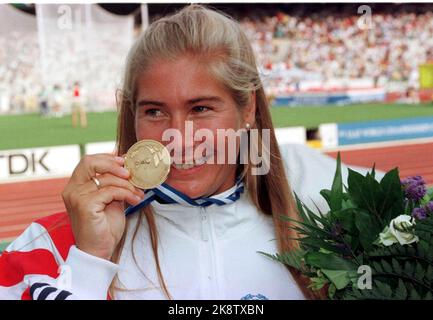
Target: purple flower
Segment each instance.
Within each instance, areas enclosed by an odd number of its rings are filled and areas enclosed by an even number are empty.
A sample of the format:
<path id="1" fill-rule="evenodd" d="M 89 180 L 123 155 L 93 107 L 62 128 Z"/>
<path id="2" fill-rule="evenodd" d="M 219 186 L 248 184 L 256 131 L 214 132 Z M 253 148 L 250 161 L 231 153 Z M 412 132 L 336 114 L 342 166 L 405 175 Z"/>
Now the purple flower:
<path id="1" fill-rule="evenodd" d="M 427 216 L 427 212 L 426 208 L 414 208 L 412 212 L 412 217 L 417 218 L 415 219 L 421 220 L 425 219 Z"/>
<path id="2" fill-rule="evenodd" d="M 425 183 L 421 176 L 415 176 L 402 180 L 401 182 L 406 198 L 414 201 L 418 201 L 422 199 L 425 195 L 426 194 L 426 190 Z"/>
<path id="3" fill-rule="evenodd" d="M 342 226 L 340 222 L 336 222 L 331 228 L 331 233 L 333 238 L 338 238 L 341 234 L 343 230 L 342 231 Z"/>
<path id="4" fill-rule="evenodd" d="M 414 176 L 401 180 L 401 183 L 404 185 L 410 184 L 414 184 L 416 185 L 421 184 L 425 185 L 425 183 L 422 177 L 420 176 Z"/>

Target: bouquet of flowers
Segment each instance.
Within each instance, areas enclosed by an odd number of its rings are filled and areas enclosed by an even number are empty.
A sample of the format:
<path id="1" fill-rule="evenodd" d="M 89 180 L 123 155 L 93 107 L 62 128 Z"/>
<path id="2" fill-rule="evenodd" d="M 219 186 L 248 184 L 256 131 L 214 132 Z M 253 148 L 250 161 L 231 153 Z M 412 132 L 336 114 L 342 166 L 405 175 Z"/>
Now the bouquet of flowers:
<path id="1" fill-rule="evenodd" d="M 399 173 L 397 168 L 387 172 L 380 182 L 376 180 L 374 168 L 364 176 L 357 172 L 349 169 L 347 187 L 342 182 L 340 155 L 337 157 L 337 167 L 331 190 L 322 190 L 321 194 L 328 203 L 330 210 L 326 213 L 321 212 L 315 213 L 296 197 L 297 205 L 301 221 L 293 220 L 286 217 L 281 217 L 293 223 L 290 227 L 299 233 L 299 249 L 281 254 L 264 254 L 299 271 L 310 279 L 310 289 L 325 291 L 330 299 L 433 299 L 433 200 L 433 192 L 427 192 L 425 183 L 420 176 L 400 180 Z"/>

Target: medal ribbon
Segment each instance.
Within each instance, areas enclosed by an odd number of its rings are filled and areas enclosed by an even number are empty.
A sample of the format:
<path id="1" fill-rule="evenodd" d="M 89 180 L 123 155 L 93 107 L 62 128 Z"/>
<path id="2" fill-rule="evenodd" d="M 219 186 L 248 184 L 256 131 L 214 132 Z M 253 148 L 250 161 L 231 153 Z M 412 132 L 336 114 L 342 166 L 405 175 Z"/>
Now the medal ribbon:
<path id="1" fill-rule="evenodd" d="M 125 215 L 127 216 L 145 207 L 153 201 L 157 199 L 162 199 L 165 203 L 172 204 L 180 204 L 186 206 L 195 206 L 206 207 L 215 204 L 219 206 L 232 203 L 239 199 L 241 194 L 244 192 L 244 183 L 238 178 L 236 181 L 235 190 L 229 195 L 219 195 L 208 197 L 197 198 L 193 199 L 165 183 L 163 183 L 155 188 L 146 190 L 144 200 L 137 205 L 128 207 L 125 211 Z"/>

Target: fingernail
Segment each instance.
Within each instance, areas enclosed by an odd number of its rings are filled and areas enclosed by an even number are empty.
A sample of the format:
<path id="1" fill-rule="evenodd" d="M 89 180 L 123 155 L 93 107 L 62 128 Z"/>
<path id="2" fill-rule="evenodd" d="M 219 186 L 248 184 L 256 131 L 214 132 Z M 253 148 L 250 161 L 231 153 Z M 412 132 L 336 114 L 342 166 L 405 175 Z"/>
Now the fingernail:
<path id="1" fill-rule="evenodd" d="M 121 167 L 120 169 L 120 173 L 125 176 L 128 177 L 130 173 L 129 172 L 126 168 Z"/>
<path id="2" fill-rule="evenodd" d="M 142 199 L 142 198 L 136 195 L 135 194 L 135 199 L 136 197 L 137 201 L 141 201 Z"/>

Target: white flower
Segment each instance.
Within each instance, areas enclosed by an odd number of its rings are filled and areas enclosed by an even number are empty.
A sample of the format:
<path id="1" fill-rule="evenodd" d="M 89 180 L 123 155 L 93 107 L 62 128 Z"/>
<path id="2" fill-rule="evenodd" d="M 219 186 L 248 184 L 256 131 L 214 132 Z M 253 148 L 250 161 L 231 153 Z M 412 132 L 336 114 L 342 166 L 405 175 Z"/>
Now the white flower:
<path id="1" fill-rule="evenodd" d="M 414 218 L 408 215 L 400 215 L 391 221 L 389 226 L 385 227 L 385 228 L 379 236 L 379 242 L 385 246 L 389 246 L 395 243 L 399 243 L 400 245 L 409 244 L 419 241 L 419 237 L 414 234 L 413 229 L 415 222 Z"/>

